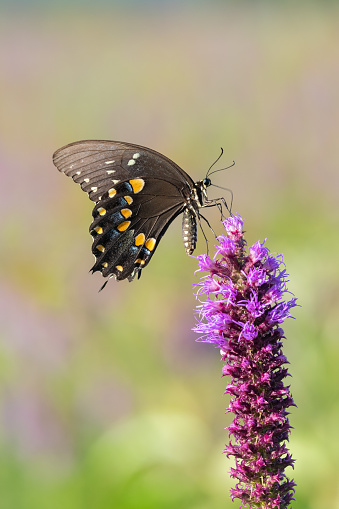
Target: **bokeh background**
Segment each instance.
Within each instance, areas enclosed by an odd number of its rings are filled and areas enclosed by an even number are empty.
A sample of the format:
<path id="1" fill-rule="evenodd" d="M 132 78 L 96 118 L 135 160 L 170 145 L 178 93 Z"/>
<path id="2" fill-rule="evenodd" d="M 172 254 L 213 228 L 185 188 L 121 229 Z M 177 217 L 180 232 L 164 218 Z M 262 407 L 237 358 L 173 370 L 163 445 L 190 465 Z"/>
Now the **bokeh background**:
<path id="1" fill-rule="evenodd" d="M 233 211 L 243 215 L 248 243 L 266 239 L 270 251 L 284 253 L 291 289 L 301 304 L 287 324 L 285 352 L 290 362 L 291 389 L 298 408 L 292 409 L 290 447 L 296 462 L 294 471 L 286 472 L 297 481 L 295 509 L 339 508 L 338 241 L 339 13 L 338 2 L 207 1 L 71 2 L 0 2 L 0 130 L 1 208 L 0 365 L 1 380 L 0 423 L 0 505 L 2 509 L 113 509 L 208 509 L 239 507 L 229 500 L 228 491 L 233 484 L 227 472 L 234 463 L 222 454 L 230 416 L 223 414 L 227 401 L 219 354 L 213 347 L 195 342 L 192 286 L 197 262 L 183 253 L 180 219 L 172 225 L 139 282 L 111 282 L 101 293 L 102 277 L 87 273 L 92 263 L 90 234 L 91 202 L 71 180 L 58 173 L 52 164 L 52 153 L 61 146 L 80 139 L 116 139 L 150 146 L 173 159 L 196 179 L 203 178 L 223 146 L 224 155 L 218 167 L 228 166 L 235 158 L 237 166 L 213 176 L 216 184 L 232 188 L 234 195 Z M 217 232 L 221 232 L 216 210 L 207 214 Z M 200 239 L 197 254 L 206 250 Z"/>

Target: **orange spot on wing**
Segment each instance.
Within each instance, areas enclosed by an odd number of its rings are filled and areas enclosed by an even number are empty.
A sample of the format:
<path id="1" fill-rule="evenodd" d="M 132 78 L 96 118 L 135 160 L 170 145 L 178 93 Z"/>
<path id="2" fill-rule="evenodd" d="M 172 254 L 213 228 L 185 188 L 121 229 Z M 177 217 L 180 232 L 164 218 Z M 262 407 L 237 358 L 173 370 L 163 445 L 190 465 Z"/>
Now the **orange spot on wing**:
<path id="1" fill-rule="evenodd" d="M 117 226 L 117 230 L 121 232 L 126 230 L 130 224 L 132 222 L 130 221 L 125 221 L 121 223 Z"/>
<path id="2" fill-rule="evenodd" d="M 151 238 L 147 239 L 147 240 L 145 244 L 145 247 L 150 251 L 152 251 L 154 248 L 156 243 L 156 239 L 152 238 Z"/>
<path id="3" fill-rule="evenodd" d="M 144 187 L 145 183 L 143 179 L 138 178 L 136 179 L 131 179 L 129 182 L 131 185 L 135 194 L 140 192 Z"/>
<path id="4" fill-rule="evenodd" d="M 142 233 L 141 233 L 137 235 L 135 239 L 135 245 L 138 246 L 142 245 L 144 243 L 145 239 L 145 235 Z"/>
<path id="5" fill-rule="evenodd" d="M 123 217 L 127 218 L 131 216 L 132 215 L 132 211 L 130 209 L 124 208 L 126 209 L 121 209 L 121 211 L 120 211 L 123 216 Z"/>

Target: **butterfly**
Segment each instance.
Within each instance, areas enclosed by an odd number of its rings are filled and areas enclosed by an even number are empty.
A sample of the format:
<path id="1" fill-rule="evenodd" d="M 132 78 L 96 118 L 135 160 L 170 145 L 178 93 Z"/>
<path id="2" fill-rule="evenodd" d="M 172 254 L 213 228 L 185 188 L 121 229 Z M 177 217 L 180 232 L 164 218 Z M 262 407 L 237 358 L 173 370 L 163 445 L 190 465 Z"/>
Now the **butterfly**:
<path id="1" fill-rule="evenodd" d="M 196 247 L 197 237 L 197 221 L 202 217 L 199 210 L 204 207 L 226 205 L 224 199 L 209 200 L 205 190 L 212 184 L 207 173 L 206 178 L 196 182 L 176 164 L 168 158 L 152 149 L 134 144 L 115 141 L 95 140 L 73 142 L 61 148 L 53 154 L 53 162 L 59 171 L 72 178 L 88 195 L 95 204 L 92 214 L 93 220 L 90 226 L 90 232 L 93 238 L 92 251 L 95 257 L 95 263 L 91 270 L 94 274 L 97 270 L 106 278 L 114 277 L 119 280 L 139 278 L 142 270 L 149 262 L 167 228 L 178 215 L 183 214 L 182 231 L 184 247 L 187 254 L 192 254 Z"/>

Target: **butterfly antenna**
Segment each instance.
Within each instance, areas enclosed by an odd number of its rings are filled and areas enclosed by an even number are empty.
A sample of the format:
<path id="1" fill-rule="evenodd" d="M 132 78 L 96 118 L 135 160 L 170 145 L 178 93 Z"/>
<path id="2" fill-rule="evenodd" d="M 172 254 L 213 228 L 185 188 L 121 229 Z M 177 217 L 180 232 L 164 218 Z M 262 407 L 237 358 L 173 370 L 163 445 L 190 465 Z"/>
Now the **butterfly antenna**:
<path id="1" fill-rule="evenodd" d="M 235 165 L 235 161 L 233 159 L 233 163 L 230 165 L 224 168 L 219 169 L 214 171 L 210 173 L 208 172 L 207 176 L 211 175 L 217 172 L 226 170 L 234 166 Z M 216 163 L 218 161 L 217 159 Z M 214 162 L 213 164 L 215 164 Z"/>
<path id="2" fill-rule="evenodd" d="M 223 154 L 223 151 L 224 153 L 222 146 L 221 148 L 221 153 L 218 157 L 212 164 L 208 170 L 206 175 L 206 179 L 209 176 L 210 172 L 210 171 L 215 164 L 219 161 Z"/>

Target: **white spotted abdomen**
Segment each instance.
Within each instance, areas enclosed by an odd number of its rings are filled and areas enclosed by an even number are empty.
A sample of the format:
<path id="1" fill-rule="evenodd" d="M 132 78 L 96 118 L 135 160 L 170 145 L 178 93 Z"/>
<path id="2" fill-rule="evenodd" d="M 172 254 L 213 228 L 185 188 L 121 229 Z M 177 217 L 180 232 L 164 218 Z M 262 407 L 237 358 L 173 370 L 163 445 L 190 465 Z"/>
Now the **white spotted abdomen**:
<path id="1" fill-rule="evenodd" d="M 182 229 L 183 241 L 186 253 L 189 255 L 192 254 L 196 247 L 197 239 L 197 226 L 195 214 L 189 209 L 185 209 L 183 213 Z"/>

